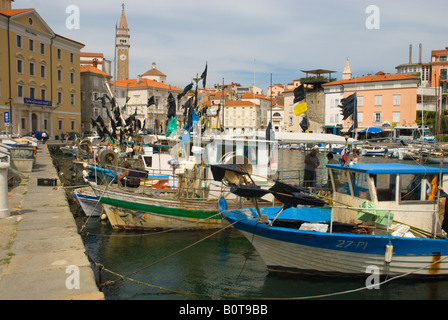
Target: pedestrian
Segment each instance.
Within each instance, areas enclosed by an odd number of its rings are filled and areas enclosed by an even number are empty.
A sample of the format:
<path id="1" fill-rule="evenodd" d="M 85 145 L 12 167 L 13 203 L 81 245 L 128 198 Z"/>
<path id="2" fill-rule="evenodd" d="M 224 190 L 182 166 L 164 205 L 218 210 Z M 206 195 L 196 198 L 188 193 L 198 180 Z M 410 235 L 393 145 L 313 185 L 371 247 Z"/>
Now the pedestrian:
<path id="1" fill-rule="evenodd" d="M 305 158 L 304 164 L 305 162 L 304 181 L 304 186 L 307 187 L 315 187 L 316 179 L 316 170 L 319 166 L 320 164 L 319 160 L 317 156 L 317 149 L 313 148 L 310 152 Z"/>
<path id="2" fill-rule="evenodd" d="M 331 152 L 330 151 L 327 155 L 327 163 L 330 164 L 338 164 L 338 161 L 334 159 L 333 153 Z"/>

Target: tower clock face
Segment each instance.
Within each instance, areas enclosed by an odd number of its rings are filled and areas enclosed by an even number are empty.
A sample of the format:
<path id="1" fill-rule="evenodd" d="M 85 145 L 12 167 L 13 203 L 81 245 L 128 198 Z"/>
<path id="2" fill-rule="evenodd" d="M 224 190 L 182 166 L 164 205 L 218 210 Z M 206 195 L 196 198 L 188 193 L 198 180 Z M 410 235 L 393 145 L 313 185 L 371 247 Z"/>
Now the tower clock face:
<path id="1" fill-rule="evenodd" d="M 121 60 L 123 61 L 127 59 L 127 56 L 125 54 L 121 54 L 120 57 Z"/>

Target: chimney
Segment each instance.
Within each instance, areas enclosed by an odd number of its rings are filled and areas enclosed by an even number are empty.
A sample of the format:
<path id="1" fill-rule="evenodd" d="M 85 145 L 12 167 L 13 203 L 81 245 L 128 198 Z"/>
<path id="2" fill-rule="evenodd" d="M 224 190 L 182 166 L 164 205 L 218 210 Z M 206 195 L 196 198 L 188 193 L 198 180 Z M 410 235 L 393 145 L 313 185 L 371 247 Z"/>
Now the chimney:
<path id="1" fill-rule="evenodd" d="M 137 75 L 137 83 L 141 83 L 142 79 L 142 75 Z"/>
<path id="2" fill-rule="evenodd" d="M 422 45 L 420 42 L 419 47 L 419 64 L 423 63 L 422 62 Z"/>
<path id="3" fill-rule="evenodd" d="M 98 59 L 96 58 L 95 57 L 92 61 L 93 67 L 97 68 L 98 66 Z"/>
<path id="4" fill-rule="evenodd" d="M 412 62 L 412 44 L 410 44 L 409 47 L 409 64 L 413 63 Z"/>

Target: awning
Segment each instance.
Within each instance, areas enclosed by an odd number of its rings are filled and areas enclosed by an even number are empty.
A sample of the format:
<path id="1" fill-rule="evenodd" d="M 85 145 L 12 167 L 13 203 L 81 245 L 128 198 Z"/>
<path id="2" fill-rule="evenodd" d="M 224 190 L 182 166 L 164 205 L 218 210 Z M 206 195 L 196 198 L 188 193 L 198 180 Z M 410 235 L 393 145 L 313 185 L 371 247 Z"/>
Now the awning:
<path id="1" fill-rule="evenodd" d="M 366 133 L 366 132 L 374 134 L 380 133 L 384 131 L 385 130 L 378 128 L 374 127 L 371 127 L 367 128 L 358 132 L 362 133 Z"/>

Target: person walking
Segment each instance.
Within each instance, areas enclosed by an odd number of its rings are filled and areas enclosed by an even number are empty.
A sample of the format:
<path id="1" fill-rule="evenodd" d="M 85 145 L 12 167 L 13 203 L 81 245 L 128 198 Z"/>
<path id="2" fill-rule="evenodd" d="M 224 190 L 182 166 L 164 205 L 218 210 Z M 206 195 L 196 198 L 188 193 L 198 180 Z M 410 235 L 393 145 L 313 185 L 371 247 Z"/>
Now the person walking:
<path id="1" fill-rule="evenodd" d="M 304 187 L 315 187 L 316 179 L 316 170 L 319 166 L 320 164 L 319 160 L 317 156 L 317 149 L 313 148 L 310 152 L 305 158 L 304 164 L 305 162 L 304 181 Z"/>

